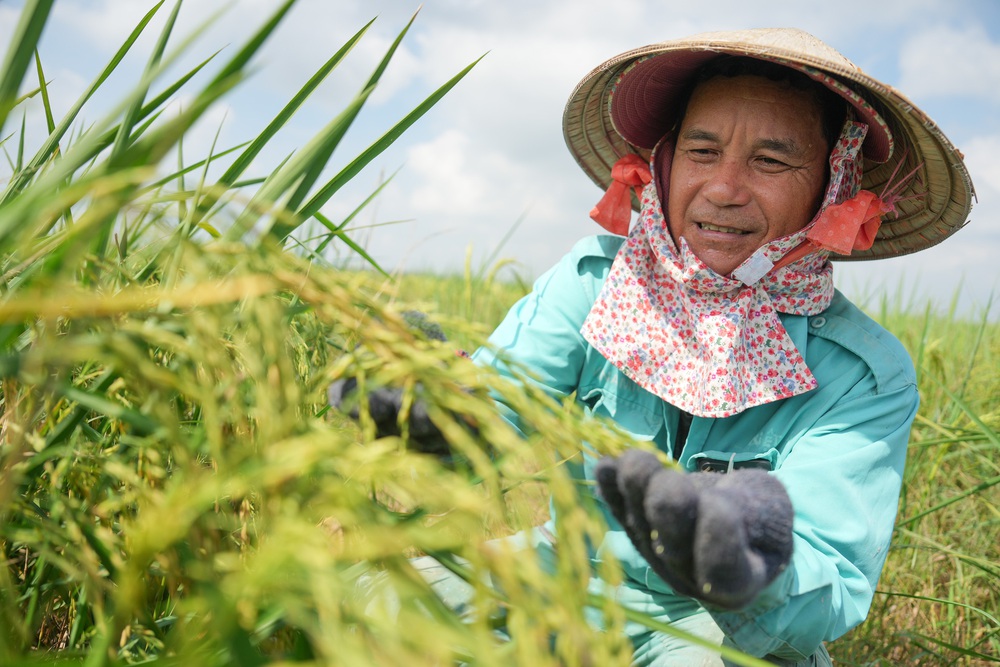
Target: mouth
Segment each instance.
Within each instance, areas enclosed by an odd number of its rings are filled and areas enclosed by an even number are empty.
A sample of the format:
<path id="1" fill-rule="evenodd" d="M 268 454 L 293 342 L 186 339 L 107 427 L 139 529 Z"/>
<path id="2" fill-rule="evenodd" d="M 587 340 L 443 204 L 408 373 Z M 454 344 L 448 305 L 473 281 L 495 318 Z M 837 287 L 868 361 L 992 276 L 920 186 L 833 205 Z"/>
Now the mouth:
<path id="1" fill-rule="evenodd" d="M 696 223 L 701 230 L 713 232 L 718 232 L 735 235 L 746 235 L 751 233 L 748 231 L 706 223 Z"/>

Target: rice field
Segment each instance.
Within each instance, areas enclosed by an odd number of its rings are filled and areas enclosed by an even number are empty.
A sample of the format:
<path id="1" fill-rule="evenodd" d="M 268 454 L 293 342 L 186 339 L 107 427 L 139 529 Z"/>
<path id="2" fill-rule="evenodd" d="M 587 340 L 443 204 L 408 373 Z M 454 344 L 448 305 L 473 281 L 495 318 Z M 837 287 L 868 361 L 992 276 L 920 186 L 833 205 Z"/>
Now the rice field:
<path id="1" fill-rule="evenodd" d="M 396 44 L 364 89 L 293 158 L 257 174 L 254 158 L 364 35 L 364 27 L 303 82 L 300 92 L 255 138 L 190 159 L 182 150 L 183 136 L 210 106 L 242 81 L 255 53 L 294 3 L 290 0 L 221 61 L 205 64 L 206 82 L 189 72 L 166 80 L 177 6 L 156 5 L 79 101 L 68 109 L 52 109 L 37 41 L 53 2 L 28 0 L 0 75 L 0 140 L 9 167 L 0 176 L 0 545 L 0 665 L 433 665 L 628 665 L 630 652 L 619 632 L 626 619 L 657 625 L 587 591 L 587 541 L 603 531 L 599 514 L 565 468 L 583 452 L 616 453 L 631 445 L 612 425 L 587 420 L 576 406 L 491 376 L 454 352 L 474 349 L 528 286 L 506 262 L 458 276 L 385 275 L 351 234 L 350 220 L 330 221 L 321 210 L 339 189 L 474 67 L 463 68 L 340 172 L 321 177 L 335 147 L 363 108 Z M 888 299 L 874 315 L 903 340 L 917 364 L 923 403 L 913 430 L 904 492 L 891 554 L 868 622 L 829 647 L 838 665 L 980 665 L 1000 662 L 1000 494 L 1000 324 L 988 318 L 966 320 L 925 311 L 898 312 Z M 327 386 L 350 375 L 364 388 L 392 385 L 423 401 L 456 455 L 446 462 L 413 450 L 405 426 L 398 437 L 375 439 L 373 421 L 363 409 L 357 422 L 327 407 Z M 81 125 L 78 114 L 160 11 L 165 17 L 141 81 L 106 117 Z M 538 524 L 551 505 L 562 515 L 555 563 L 485 546 L 490 539 Z M 409 561 L 416 554 L 431 554 L 470 584 L 476 613 L 465 616 L 443 605 Z M 415 307 L 433 315 L 451 339 L 441 344 L 416 335 L 400 314 Z M 24 134 L 19 113 L 28 99 L 42 101 L 48 134 L 37 142 Z M 322 258 L 333 244 L 370 263 L 371 271 L 344 272 Z M 496 412 L 494 395 L 517 410 L 531 435 L 524 439 Z M 366 592 L 373 576 L 399 601 L 398 610 Z M 173 95 L 189 98 L 184 114 L 161 114 Z M 510 641 L 498 641 L 494 630 L 502 615 Z M 598 611 L 603 631 L 584 617 L 587 606 Z M 761 661 L 733 654 L 736 664 L 759 665 Z M 620 578 L 611 562 L 601 576 Z"/>

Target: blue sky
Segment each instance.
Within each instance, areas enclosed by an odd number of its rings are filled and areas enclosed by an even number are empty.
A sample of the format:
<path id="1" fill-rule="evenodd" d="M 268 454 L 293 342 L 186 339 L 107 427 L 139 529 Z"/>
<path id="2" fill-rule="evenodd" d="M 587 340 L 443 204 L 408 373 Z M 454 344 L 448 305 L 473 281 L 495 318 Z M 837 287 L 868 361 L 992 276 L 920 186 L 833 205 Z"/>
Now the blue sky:
<path id="1" fill-rule="evenodd" d="M 957 294 L 962 312 L 977 314 L 994 292 L 1000 301 L 1000 112 L 1000 2 L 992 0 L 843 0 L 837 2 L 717 0 L 685 1 L 619 0 L 427 0 L 377 91 L 335 157 L 330 169 L 339 169 L 437 87 L 475 59 L 486 55 L 459 86 L 325 208 L 335 221 L 355 208 L 388 175 L 400 170 L 375 204 L 359 218 L 356 235 L 388 270 L 463 271 L 469 252 L 477 269 L 491 257 L 513 260 L 523 276 L 536 277 L 570 248 L 576 239 L 599 230 L 586 215 L 601 193 L 578 168 L 564 146 L 561 125 L 563 105 L 576 83 L 603 60 L 635 47 L 708 30 L 787 26 L 802 28 L 834 46 L 871 75 L 902 91 L 931 117 L 966 156 L 978 197 L 969 225 L 939 246 L 901 259 L 836 265 L 837 286 L 864 305 L 875 306 L 870 296 L 886 290 L 908 303 L 930 299 L 945 308 Z M 326 124 L 358 89 L 420 4 L 403 0 L 300 0 L 262 53 L 256 74 L 214 111 L 185 145 L 187 156 L 201 156 L 218 130 L 223 146 L 251 138 L 329 56 L 369 20 L 378 17 L 369 32 L 255 168 L 263 174 Z M 92 79 L 152 3 L 141 0 L 58 0 L 43 40 L 41 53 L 57 110 L 65 110 Z M 235 48 L 278 4 L 277 0 L 189 1 L 181 8 L 179 34 L 187 34 L 218 11 L 226 12 L 193 44 L 191 63 L 222 47 Z M 135 80 L 156 29 L 110 87 L 111 92 Z M 5 49 L 21 2 L 0 2 L 0 47 Z M 111 95 L 87 107 L 91 120 L 116 100 Z"/>

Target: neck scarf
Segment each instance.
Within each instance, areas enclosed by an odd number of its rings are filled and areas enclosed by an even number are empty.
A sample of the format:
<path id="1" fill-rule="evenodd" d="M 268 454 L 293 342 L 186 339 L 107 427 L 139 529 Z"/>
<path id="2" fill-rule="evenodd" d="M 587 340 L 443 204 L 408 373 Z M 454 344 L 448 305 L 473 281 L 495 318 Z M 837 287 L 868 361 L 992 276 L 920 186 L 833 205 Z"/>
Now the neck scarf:
<path id="1" fill-rule="evenodd" d="M 682 237 L 678 248 L 670 235 L 654 177 L 631 183 L 638 190 L 642 182 L 640 216 L 614 261 L 608 277 L 580 331 L 592 346 L 638 385 L 684 411 L 700 417 L 729 417 L 755 406 L 802 394 L 815 388 L 818 384 L 781 322 L 777 314 L 814 315 L 828 308 L 833 296 L 832 268 L 826 251 L 835 249 L 821 237 L 851 238 L 855 247 L 877 231 L 879 216 L 875 214 L 874 230 L 868 215 L 843 215 L 845 205 L 853 209 L 862 171 L 858 155 L 866 126 L 848 121 L 830 157 L 830 178 L 822 205 L 814 220 L 801 230 L 763 245 L 728 277 L 716 273 L 695 256 Z M 668 172 L 673 146 L 662 141 L 649 162 Z"/>

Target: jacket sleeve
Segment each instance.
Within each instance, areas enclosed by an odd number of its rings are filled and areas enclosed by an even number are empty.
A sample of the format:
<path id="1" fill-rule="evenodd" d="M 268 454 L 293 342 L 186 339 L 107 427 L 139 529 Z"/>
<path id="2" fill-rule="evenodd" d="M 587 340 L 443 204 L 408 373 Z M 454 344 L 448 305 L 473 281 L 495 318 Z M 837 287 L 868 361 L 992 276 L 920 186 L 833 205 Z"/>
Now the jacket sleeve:
<path id="1" fill-rule="evenodd" d="M 909 433 L 919 402 L 911 361 L 897 357 L 906 353 L 894 340 L 887 345 L 864 353 L 896 355 L 898 362 L 871 361 L 882 369 L 895 366 L 900 372 L 888 375 L 873 372 L 867 361 L 844 350 L 817 362 L 817 367 L 830 369 L 826 390 L 820 389 L 805 409 L 810 425 L 791 436 L 787 449 L 774 474 L 785 484 L 795 509 L 794 550 L 791 566 L 746 609 L 736 612 L 710 610 L 717 623 L 736 646 L 750 654 L 800 660 L 812 654 L 822 642 L 838 638 L 866 618 L 889 547 L 895 520 Z"/>

